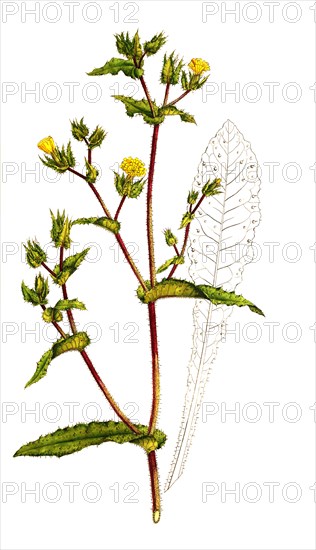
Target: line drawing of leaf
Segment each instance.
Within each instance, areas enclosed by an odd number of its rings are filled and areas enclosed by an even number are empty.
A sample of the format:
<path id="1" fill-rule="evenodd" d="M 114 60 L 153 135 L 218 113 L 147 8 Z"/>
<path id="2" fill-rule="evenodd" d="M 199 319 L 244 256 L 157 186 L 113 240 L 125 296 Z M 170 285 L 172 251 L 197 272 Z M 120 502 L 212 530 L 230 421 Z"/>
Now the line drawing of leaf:
<path id="1" fill-rule="evenodd" d="M 209 179 L 221 178 L 222 193 L 204 200 L 191 224 L 190 239 L 186 250 L 191 263 L 189 270 L 190 275 L 195 284 L 208 284 L 222 287 L 228 291 L 235 291 L 237 285 L 241 282 L 245 265 L 252 261 L 254 252 L 252 245 L 256 229 L 261 220 L 258 194 L 260 189 L 259 166 L 250 144 L 231 121 L 227 120 L 208 145 L 201 158 L 197 175 L 194 180 L 192 190 L 200 190 Z M 207 381 L 228 319 L 232 312 L 234 306 L 217 305 L 211 304 L 205 300 L 196 300 L 193 310 L 193 321 L 194 327 L 192 353 L 189 361 L 186 393 L 180 428 L 172 462 L 165 486 L 166 492 L 183 473 L 195 431 Z"/>

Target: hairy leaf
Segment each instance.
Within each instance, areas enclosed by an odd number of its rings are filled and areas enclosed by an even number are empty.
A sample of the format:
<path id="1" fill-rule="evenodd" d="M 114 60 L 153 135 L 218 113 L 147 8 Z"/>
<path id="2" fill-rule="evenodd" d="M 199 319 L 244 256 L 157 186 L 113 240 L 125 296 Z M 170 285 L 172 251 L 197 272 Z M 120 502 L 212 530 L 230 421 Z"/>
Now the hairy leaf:
<path id="1" fill-rule="evenodd" d="M 97 218 L 99 217 L 92 217 L 88 218 L 81 218 L 77 219 L 72 222 L 72 225 L 77 225 L 92 224 L 101 227 L 110 231 L 114 233 L 118 233 L 120 230 L 120 223 L 116 220 L 115 220 L 105 217 Z"/>
<path id="2" fill-rule="evenodd" d="M 22 281 L 21 287 L 24 300 L 29 303 L 30 303 L 34 306 L 41 305 L 39 304 L 43 303 L 42 301 L 35 290 L 31 289 Z"/>
<path id="3" fill-rule="evenodd" d="M 179 115 L 182 121 L 196 124 L 196 122 L 194 116 L 189 114 L 184 111 L 179 109 L 176 107 L 172 105 L 167 105 L 165 106 L 160 108 L 159 111 L 159 115 L 164 116 L 170 116 Z"/>
<path id="4" fill-rule="evenodd" d="M 81 351 L 90 344 L 90 340 L 88 336 L 85 332 L 79 332 L 74 335 L 68 336 L 66 338 L 62 338 L 53 344 L 52 348 L 46 352 L 44 354 L 41 358 L 37 364 L 37 367 L 35 373 L 27 383 L 25 387 L 27 387 L 39 381 L 47 374 L 47 370 L 49 365 L 53 359 L 66 352 L 71 351 Z"/>
<path id="5" fill-rule="evenodd" d="M 55 456 L 59 457 L 71 454 L 90 446 L 97 445 L 108 442 L 115 442 L 120 444 L 127 443 L 132 443 L 141 447 L 148 453 L 163 446 L 166 440 L 165 434 L 159 430 L 154 431 L 153 435 L 148 436 L 148 426 L 136 425 L 141 434 L 136 434 L 132 431 L 122 422 L 106 421 L 108 422 L 92 422 L 88 424 L 79 424 L 61 429 L 41 437 L 37 440 L 24 445 L 16 452 L 14 456 Z"/>
<path id="6" fill-rule="evenodd" d="M 50 364 L 53 358 L 53 353 L 52 348 L 44 353 L 39 361 L 38 361 L 36 370 L 34 374 L 28 382 L 26 383 L 25 388 L 26 388 L 33 384 L 37 382 L 45 376 L 47 372 L 48 367 Z"/>
<path id="7" fill-rule="evenodd" d="M 76 299 L 67 299 L 65 300 L 59 300 L 54 307 L 55 310 L 63 311 L 71 309 L 76 309 L 85 310 L 86 308 L 84 304 Z"/>
<path id="8" fill-rule="evenodd" d="M 121 71 L 127 76 L 131 77 L 133 79 L 137 79 L 141 77 L 144 73 L 143 69 L 135 67 L 133 61 L 129 59 L 116 58 L 112 58 L 101 67 L 93 70 L 87 74 L 90 76 L 99 76 L 108 74 L 117 75 Z"/>
<path id="9" fill-rule="evenodd" d="M 54 358 L 66 352 L 71 351 L 81 351 L 90 344 L 90 339 L 86 332 L 79 332 L 75 334 L 64 339 L 63 338 L 54 343 L 53 348 L 53 358 Z"/>
<path id="10" fill-rule="evenodd" d="M 142 287 L 139 287 L 137 293 L 140 300 L 145 303 L 154 302 L 160 298 L 173 297 L 179 297 L 207 299 L 215 304 L 224 304 L 228 306 L 236 305 L 237 307 L 247 306 L 254 312 L 260 315 L 264 315 L 262 311 L 251 302 L 247 300 L 241 295 L 236 295 L 235 292 L 229 292 L 225 291 L 221 288 L 218 288 L 207 285 L 196 285 L 188 281 L 184 280 L 169 278 L 157 283 L 154 287 L 145 292 Z"/>
<path id="11" fill-rule="evenodd" d="M 174 256 L 173 258 L 169 259 L 157 269 L 157 274 L 162 272 L 166 270 L 169 266 L 174 265 L 184 264 L 184 257 L 182 256 Z"/>
<path id="12" fill-rule="evenodd" d="M 66 258 L 63 263 L 63 269 L 61 272 L 59 264 L 57 264 L 54 269 L 56 276 L 53 280 L 56 284 L 62 285 L 65 284 L 68 279 L 78 268 L 82 262 L 85 258 L 90 249 L 89 247 L 81 252 Z"/>

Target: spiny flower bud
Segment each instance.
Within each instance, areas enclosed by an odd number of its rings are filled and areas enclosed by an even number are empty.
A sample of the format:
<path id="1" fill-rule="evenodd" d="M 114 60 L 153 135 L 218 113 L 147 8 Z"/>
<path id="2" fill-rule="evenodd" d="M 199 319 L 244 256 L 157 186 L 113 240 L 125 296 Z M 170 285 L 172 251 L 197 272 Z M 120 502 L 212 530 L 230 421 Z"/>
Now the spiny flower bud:
<path id="1" fill-rule="evenodd" d="M 178 240 L 176 236 L 174 235 L 170 229 L 165 229 L 164 232 L 165 240 L 167 245 L 169 246 L 173 246 L 177 244 Z"/>
<path id="2" fill-rule="evenodd" d="M 193 190 L 189 192 L 187 199 L 188 204 L 193 205 L 196 203 L 198 196 L 199 192 Z"/>
<path id="3" fill-rule="evenodd" d="M 41 248 L 38 243 L 34 240 L 35 241 L 28 240 L 27 245 L 23 245 L 26 251 L 26 258 L 27 262 L 30 267 L 35 268 L 39 267 L 42 263 L 46 261 L 47 257 L 45 252 Z"/>
<path id="4" fill-rule="evenodd" d="M 34 289 L 38 296 L 41 303 L 43 304 L 47 303 L 46 298 L 49 292 L 48 278 L 45 279 L 40 273 L 36 276 L 35 281 L 35 285 Z"/>
<path id="5" fill-rule="evenodd" d="M 221 179 L 219 178 L 215 178 L 212 182 L 208 181 L 204 186 L 202 190 L 203 195 L 207 197 L 221 193 L 222 191 L 219 190 L 221 186 Z"/>
<path id="6" fill-rule="evenodd" d="M 89 130 L 87 126 L 84 124 L 84 120 L 82 117 L 79 122 L 78 122 L 76 118 L 75 120 L 71 121 L 71 128 L 72 134 L 75 139 L 79 141 L 83 141 L 89 134 Z"/>
<path id="7" fill-rule="evenodd" d="M 71 223 L 68 217 L 66 217 L 65 212 L 60 213 L 58 209 L 56 217 L 54 215 L 52 211 L 50 211 L 51 215 L 52 221 L 51 237 L 56 247 L 58 248 L 62 246 L 66 249 L 70 248 L 71 241 L 70 237 Z"/>

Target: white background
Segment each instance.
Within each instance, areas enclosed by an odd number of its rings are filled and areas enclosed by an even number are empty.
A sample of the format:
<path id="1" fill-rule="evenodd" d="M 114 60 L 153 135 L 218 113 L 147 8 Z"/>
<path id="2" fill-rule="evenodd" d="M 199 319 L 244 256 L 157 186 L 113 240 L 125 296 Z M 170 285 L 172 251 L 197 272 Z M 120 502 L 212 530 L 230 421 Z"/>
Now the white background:
<path id="1" fill-rule="evenodd" d="M 156 2 L 118 3 L 105 2 L 75 2 L 73 23 L 67 2 L 1 2 L 3 10 L 17 12 L 7 16 L 2 12 L 2 80 L 14 94 L 2 96 L 3 126 L 2 177 L 2 300 L 3 308 L 2 401 L 14 414 L 2 416 L 2 490 L 10 481 L 15 492 L 2 505 L 2 549 L 15 549 L 309 549 L 314 548 L 314 409 L 314 376 L 313 353 L 314 339 L 313 278 L 314 170 L 314 103 L 313 99 L 314 13 L 311 2 L 280 2 L 272 13 L 268 2 L 209 2 L 209 16 L 202 20 L 202 2 Z M 257 318 L 248 310 L 234 311 L 229 328 L 241 331 L 252 322 L 246 337 L 227 336 L 227 342 L 221 345 L 204 399 L 224 410 L 241 406 L 240 423 L 231 414 L 222 420 L 219 412 L 200 422 L 184 475 L 163 498 L 163 515 L 158 526 L 151 523 L 149 480 L 145 457 L 133 446 L 106 445 L 60 459 L 11 458 L 23 443 L 97 412 L 87 403 L 98 403 L 104 419 L 112 417 L 109 409 L 77 354 L 67 354 L 52 363 L 46 378 L 25 391 L 23 386 L 33 373 L 36 361 L 49 346 L 46 335 L 25 334 L 25 330 L 43 329 L 39 312 L 21 301 L 20 286 L 22 278 L 31 286 L 35 274 L 24 264 L 21 243 L 34 235 L 43 245 L 49 243 L 49 210 L 65 209 L 71 217 L 102 215 L 94 198 L 82 181 L 71 181 L 67 174 L 51 184 L 52 173 L 27 174 L 38 162 L 37 141 L 50 134 L 59 145 L 70 139 L 69 119 L 84 117 L 91 129 L 98 123 L 109 133 L 103 147 L 93 155 L 104 171 L 98 187 L 113 213 L 118 201 L 113 188 L 111 167 L 125 156 L 138 156 L 148 164 L 151 130 L 140 119 L 127 119 L 122 106 L 109 97 L 114 93 L 127 94 L 125 76 L 90 78 L 85 73 L 116 55 L 113 33 L 137 31 L 144 40 L 163 29 L 168 36 L 167 52 L 175 50 L 188 62 L 193 56 L 205 59 L 211 64 L 210 93 L 207 97 L 198 92 L 186 98 L 180 106 L 196 116 L 197 126 L 171 120 L 162 127 L 158 150 L 154 199 L 157 263 L 163 263 L 167 253 L 162 232 L 166 226 L 177 227 L 201 155 L 208 142 L 228 117 L 251 142 L 262 168 L 261 208 L 263 217 L 255 238 L 262 256 L 246 269 L 240 291 L 265 310 L 266 318 Z M 146 424 L 150 408 L 150 360 L 147 311 L 134 297 L 136 283 L 122 257 L 114 263 L 113 238 L 97 228 L 81 227 L 72 232 L 79 249 L 94 242 L 89 262 L 69 282 L 69 295 L 85 302 L 89 311 L 76 314 L 81 327 L 88 323 L 101 326 L 102 336 L 89 350 L 95 364 L 121 405 L 134 402 L 140 409 L 134 417 Z M 175 443 L 186 384 L 186 371 L 191 348 L 192 301 L 169 301 L 158 305 L 158 325 L 161 354 L 162 396 L 159 425 L 169 435 L 167 444 L 158 454 L 161 481 L 164 485 Z M 139 266 L 146 273 L 144 196 L 125 205 L 122 217 L 122 233 L 128 242 L 137 243 Z M 157 82 L 161 61 L 161 54 L 148 60 L 147 79 L 154 98 L 161 101 L 163 89 Z M 240 483 L 240 501 L 221 490 L 202 503 L 202 484 L 209 481 L 230 489 Z M 138 324 L 137 342 L 122 342 L 130 330 L 123 327 L 128 322 Z M 241 493 L 247 483 L 255 484 L 263 492 L 257 502 L 250 502 L 255 493 Z M 289 502 L 295 493 L 281 490 L 289 483 L 297 484 L 302 493 L 297 502 Z M 137 503 L 122 501 L 132 490 L 124 484 L 138 484 Z M 23 488 L 32 489 L 37 482 L 40 494 L 37 503 L 34 495 L 23 496 Z M 262 414 L 256 423 L 249 420 L 255 412 L 246 405 L 255 402 Z M 103 491 L 96 503 L 93 488 L 84 499 L 87 482 Z M 68 482 L 77 482 L 74 502 L 69 502 Z M 274 342 L 269 342 L 268 321 L 276 323 Z M 76 142 L 73 146 L 82 169 L 83 148 Z M 276 482 L 274 502 L 269 502 L 268 483 Z M 283 329 L 290 322 L 302 328 L 296 343 L 294 329 Z M 270 422 L 267 403 L 276 402 L 274 421 Z M 77 403 L 75 419 L 69 418 L 68 402 Z M 119 342 L 114 342 L 113 323 L 120 324 Z M 285 165 L 296 162 L 301 169 L 295 183 L 295 170 Z M 114 502 L 114 491 L 109 488 L 118 483 L 120 502 Z M 291 401 L 303 415 L 295 422 L 289 421 L 296 413 Z M 239 86 L 240 98 L 224 92 Z M 40 410 L 36 415 L 24 415 L 25 407 Z M 270 99 L 268 83 L 279 83 Z M 67 83 L 78 83 L 71 99 Z M 36 8 L 39 15 L 23 15 L 26 9 Z M 224 14 L 235 6 L 241 16 Z M 277 162 L 273 178 L 267 163 Z M 271 247 L 266 243 L 277 243 L 273 259 Z M 96 329 L 90 325 L 90 336 L 96 337 Z M 299 249 L 300 260 L 290 261 Z M 23 93 L 38 86 L 34 95 Z M 60 499 L 51 503 L 58 488 Z M 294 102 L 296 89 L 303 92 Z M 47 491 L 46 483 L 56 484 Z M 261 337 L 254 342 L 257 329 Z M 257 89 L 258 101 L 252 100 Z"/>

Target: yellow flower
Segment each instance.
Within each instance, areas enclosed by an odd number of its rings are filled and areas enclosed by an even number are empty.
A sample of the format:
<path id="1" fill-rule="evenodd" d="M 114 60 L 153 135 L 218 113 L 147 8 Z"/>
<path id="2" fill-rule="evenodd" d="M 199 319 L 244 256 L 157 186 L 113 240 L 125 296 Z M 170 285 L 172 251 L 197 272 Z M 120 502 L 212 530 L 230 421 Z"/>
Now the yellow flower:
<path id="1" fill-rule="evenodd" d="M 188 65 L 188 67 L 197 75 L 201 75 L 203 72 L 211 70 L 209 65 L 208 62 L 207 62 L 200 58 L 193 58 Z"/>
<path id="2" fill-rule="evenodd" d="M 124 158 L 120 166 L 123 171 L 129 176 L 133 178 L 137 176 L 140 177 L 144 176 L 146 173 L 146 169 L 144 164 L 141 160 L 137 158 L 127 157 L 128 158 Z"/>
<path id="3" fill-rule="evenodd" d="M 54 151 L 56 147 L 53 138 L 50 136 L 48 136 L 40 141 L 37 146 L 38 146 L 39 149 L 48 154 L 52 154 Z"/>

